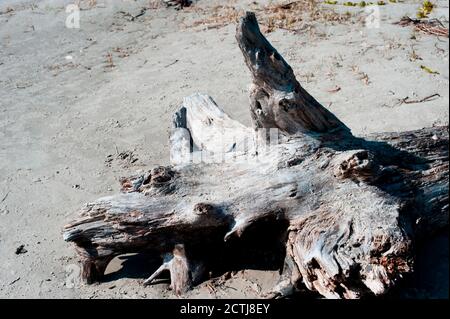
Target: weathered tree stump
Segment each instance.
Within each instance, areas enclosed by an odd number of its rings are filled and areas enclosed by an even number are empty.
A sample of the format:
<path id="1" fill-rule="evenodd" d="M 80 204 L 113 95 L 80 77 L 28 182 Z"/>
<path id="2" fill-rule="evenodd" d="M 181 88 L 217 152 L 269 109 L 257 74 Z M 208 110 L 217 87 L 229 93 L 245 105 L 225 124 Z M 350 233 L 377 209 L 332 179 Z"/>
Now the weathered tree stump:
<path id="1" fill-rule="evenodd" d="M 247 13 L 237 27 L 237 40 L 253 77 L 250 107 L 254 128 L 249 128 L 232 119 L 207 96 L 197 94 L 185 99 L 181 108 L 175 115 L 171 139 L 172 165 L 155 168 L 145 173 L 121 180 L 122 194 L 103 198 L 85 206 L 76 220 L 64 227 L 64 240 L 74 243 L 83 267 L 82 276 L 89 283 L 100 279 L 109 261 L 117 255 L 151 250 L 164 255 L 163 265 L 145 283 L 149 283 L 164 270 L 170 270 L 172 286 L 176 294 L 181 294 L 201 279 L 201 273 L 216 261 L 224 266 L 233 259 L 234 249 L 278 252 L 284 263 L 273 265 L 281 270 L 280 283 L 266 296 L 279 297 L 306 288 L 328 298 L 357 298 L 369 294 L 382 295 L 403 275 L 413 270 L 415 241 L 448 225 L 448 127 L 435 127 L 412 132 L 376 134 L 365 138 L 355 137 L 343 123 L 306 92 L 295 78 L 292 69 L 261 33 L 253 13 Z"/>

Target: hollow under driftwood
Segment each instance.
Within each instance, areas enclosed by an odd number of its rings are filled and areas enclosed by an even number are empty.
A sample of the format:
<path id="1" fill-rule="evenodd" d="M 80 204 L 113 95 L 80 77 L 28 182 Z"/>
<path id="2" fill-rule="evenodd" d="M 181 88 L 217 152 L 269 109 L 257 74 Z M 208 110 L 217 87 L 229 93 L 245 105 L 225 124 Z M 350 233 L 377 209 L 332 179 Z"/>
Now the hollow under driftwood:
<path id="1" fill-rule="evenodd" d="M 404 274 L 413 270 L 415 240 L 448 225 L 448 127 L 435 127 L 412 132 L 375 134 L 365 138 L 355 137 L 343 123 L 305 91 L 296 79 L 291 68 L 261 33 L 254 14 L 248 12 L 237 26 L 237 40 L 253 78 L 250 109 L 254 127 L 249 128 L 232 119 L 208 96 L 197 94 L 185 99 L 181 108 L 175 115 L 171 138 L 172 164 L 121 180 L 122 194 L 103 198 L 85 206 L 77 219 L 64 227 L 64 240 L 74 243 L 83 267 L 82 276 L 89 283 L 100 280 L 110 260 L 120 254 L 151 250 L 163 255 L 163 264 L 145 283 L 149 283 L 164 270 L 170 270 L 172 287 L 176 294 L 181 294 L 204 278 L 205 272 L 215 267 L 246 267 L 240 262 L 250 255 L 256 255 L 253 261 L 275 256 L 268 264 L 280 270 L 280 283 L 265 295 L 272 297 L 284 296 L 300 290 L 314 291 L 328 298 L 358 298 L 369 294 L 382 295 Z"/>

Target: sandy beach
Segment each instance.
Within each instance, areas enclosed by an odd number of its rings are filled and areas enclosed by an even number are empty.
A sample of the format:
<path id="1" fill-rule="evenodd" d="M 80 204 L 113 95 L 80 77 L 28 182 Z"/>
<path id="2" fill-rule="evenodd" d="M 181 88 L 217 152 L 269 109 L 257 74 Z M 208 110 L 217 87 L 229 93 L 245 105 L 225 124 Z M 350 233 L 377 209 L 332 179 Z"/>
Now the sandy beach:
<path id="1" fill-rule="evenodd" d="M 432 35 L 396 24 L 404 15 L 415 18 L 422 1 L 414 0 L 396 1 L 377 6 L 379 20 L 377 26 L 368 27 L 366 18 L 372 11 L 366 8 L 314 2 L 315 10 L 328 13 L 312 17 L 307 14 L 301 22 L 293 22 L 293 31 L 270 23 L 270 6 L 283 1 L 200 0 L 181 10 L 158 5 L 157 1 L 80 1 L 79 28 L 68 28 L 66 7 L 74 1 L 52 0 L 33 1 L 1 0 L 0 8 L 0 298 L 174 298 L 167 281 L 144 288 L 142 282 L 155 267 L 145 255 L 119 256 L 107 268 L 105 282 L 87 286 L 79 282 L 79 269 L 73 248 L 62 239 L 62 228 L 86 202 L 119 192 L 119 177 L 131 175 L 138 170 L 168 163 L 169 157 L 169 136 L 172 115 L 185 97 L 197 92 L 208 94 L 234 118 L 250 126 L 248 91 L 251 78 L 235 39 L 235 16 L 246 10 L 254 11 L 263 24 L 268 38 L 290 64 L 302 85 L 319 101 L 349 126 L 355 135 L 362 136 L 376 132 L 404 131 L 449 124 L 449 38 Z M 448 230 L 427 240 L 418 250 L 416 272 L 392 292 L 392 298 L 448 298 Z M 279 272 L 249 269 L 229 274 L 203 283 L 184 296 L 188 298 L 258 298 L 276 284 Z M 448 1 L 437 0 L 429 18 L 436 18 L 448 29 Z"/>

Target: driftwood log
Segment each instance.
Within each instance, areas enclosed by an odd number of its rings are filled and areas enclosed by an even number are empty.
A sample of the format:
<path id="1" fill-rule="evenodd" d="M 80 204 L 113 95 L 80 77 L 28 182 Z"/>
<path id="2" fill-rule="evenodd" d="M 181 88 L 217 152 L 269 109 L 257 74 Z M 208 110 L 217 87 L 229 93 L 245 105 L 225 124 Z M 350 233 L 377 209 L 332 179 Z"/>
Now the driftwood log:
<path id="1" fill-rule="evenodd" d="M 191 0 L 162 0 L 163 3 L 168 7 L 175 7 L 175 9 L 184 9 L 182 8 L 187 7 L 191 6 L 192 2 Z"/>
<path id="2" fill-rule="evenodd" d="M 406 273 L 414 270 L 414 244 L 422 237 L 448 226 L 448 127 L 435 127 L 411 132 L 375 134 L 364 138 L 355 137 L 343 123 L 305 91 L 296 79 L 290 66 L 261 33 L 254 14 L 247 13 L 237 26 L 237 40 L 253 78 L 250 94 L 250 109 L 254 127 L 249 128 L 230 118 L 210 97 L 198 94 L 185 98 L 181 108 L 175 115 L 171 141 L 171 165 L 160 167 L 121 180 L 121 194 L 103 198 L 85 206 L 77 219 L 64 227 L 64 240 L 74 243 L 82 264 L 82 276 L 89 283 L 101 279 L 107 265 L 115 256 L 131 252 L 153 251 L 163 256 L 162 266 L 144 283 L 149 284 L 164 270 L 170 271 L 172 288 L 179 295 L 205 278 L 204 274 L 212 269 L 227 270 L 250 267 L 266 262 L 265 266 L 280 270 L 280 282 L 266 297 L 282 297 L 298 291 L 313 291 L 327 298 L 358 298 L 363 296 L 384 294 Z"/>

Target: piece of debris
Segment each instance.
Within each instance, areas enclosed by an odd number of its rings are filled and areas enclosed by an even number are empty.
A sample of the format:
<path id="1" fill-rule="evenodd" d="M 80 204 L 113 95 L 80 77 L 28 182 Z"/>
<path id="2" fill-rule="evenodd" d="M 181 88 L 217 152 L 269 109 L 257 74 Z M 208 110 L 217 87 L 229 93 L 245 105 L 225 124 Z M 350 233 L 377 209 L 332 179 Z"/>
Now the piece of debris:
<path id="1" fill-rule="evenodd" d="M 24 89 L 32 86 L 32 84 L 30 83 L 17 83 L 16 86 L 16 88 L 20 89 Z"/>
<path id="2" fill-rule="evenodd" d="M 16 249 L 15 253 L 16 255 L 23 254 L 27 253 L 27 250 L 26 250 L 24 245 L 23 244 L 21 245 L 17 248 Z"/>
<path id="3" fill-rule="evenodd" d="M 131 17 L 131 21 L 133 21 L 137 19 L 138 17 L 143 16 L 146 12 L 147 9 L 146 8 L 142 8 L 140 12 L 136 15 Z"/>
<path id="4" fill-rule="evenodd" d="M 433 70 L 426 66 L 422 65 L 419 67 L 426 72 L 432 74 L 441 74 L 438 72 Z"/>
<path id="5" fill-rule="evenodd" d="M 173 62 L 164 66 L 164 68 L 170 67 L 171 66 L 177 63 L 178 62 L 180 61 L 178 59 Z"/>
<path id="6" fill-rule="evenodd" d="M 190 0 L 162 0 L 168 8 L 169 7 L 173 7 L 178 10 L 182 9 L 186 7 L 190 7 L 192 5 L 192 1 Z"/>
<path id="7" fill-rule="evenodd" d="M 113 57 L 111 53 L 107 53 L 106 58 L 106 66 L 104 67 L 109 68 L 111 69 L 115 67 L 115 65 L 113 61 Z"/>
<path id="8" fill-rule="evenodd" d="M 415 19 L 405 16 L 400 21 L 393 23 L 402 26 L 407 26 L 411 25 L 415 26 L 415 30 L 431 35 L 449 37 L 449 30 L 437 19 L 430 19 L 426 20 L 420 19 Z"/>
<path id="9" fill-rule="evenodd" d="M 133 152 L 134 151 L 125 151 L 118 154 L 118 158 L 123 161 L 126 161 L 126 164 L 132 164 L 139 160 L 136 158 Z"/>
<path id="10" fill-rule="evenodd" d="M 131 151 L 125 151 L 123 152 L 122 152 L 118 154 L 118 158 L 122 159 L 120 160 L 125 160 L 132 157 L 133 156 L 133 152 Z"/>
<path id="11" fill-rule="evenodd" d="M 417 60 L 423 60 L 417 53 L 413 48 L 412 51 L 410 55 L 410 61 L 413 62 Z"/>
<path id="12" fill-rule="evenodd" d="M 340 91 L 341 89 L 341 87 L 337 86 L 335 86 L 335 87 L 328 90 L 327 91 L 327 92 L 332 93 L 336 93 Z"/>
<path id="13" fill-rule="evenodd" d="M 105 161 L 106 164 L 108 164 L 112 163 L 114 159 L 113 155 L 109 154 L 111 155 L 108 155 Z"/>
<path id="14" fill-rule="evenodd" d="M 370 83 L 369 77 L 367 73 L 363 72 L 361 72 L 360 75 L 360 79 L 365 85 L 369 85 Z"/>
<path id="15" fill-rule="evenodd" d="M 3 197 L 0 202 L 1 203 L 3 203 L 7 198 L 10 192 L 9 190 Z"/>
<path id="16" fill-rule="evenodd" d="M 10 282 L 9 285 L 12 285 L 19 281 L 19 280 L 22 278 L 18 277 L 17 278 Z"/>
<path id="17" fill-rule="evenodd" d="M 185 98 L 182 106 L 173 116 L 170 140 L 171 154 L 180 158 L 198 151 L 186 146 L 191 140 L 201 149 L 222 157 L 220 163 L 211 163 L 211 157 L 201 163 L 192 158 L 154 168 L 150 172 L 120 179 L 123 190 L 116 195 L 101 198 L 81 208 L 76 218 L 64 226 L 63 239 L 72 243 L 82 264 L 81 277 L 88 285 L 103 280 L 109 262 L 117 255 L 157 250 L 164 256 L 159 267 L 143 284 L 148 285 L 164 271 L 169 271 L 172 290 L 177 297 L 194 287 L 194 278 L 205 263 L 220 265 L 223 271 L 250 268 L 250 257 L 260 256 L 257 265 L 279 265 L 284 259 L 287 263 L 282 272 L 283 288 L 272 287 L 286 297 L 303 288 L 327 298 L 362 298 L 387 294 L 401 278 L 413 272 L 415 252 L 410 242 L 447 227 L 446 208 L 448 201 L 448 152 L 442 145 L 448 142 L 448 127 L 443 126 L 405 132 L 380 133 L 368 139 L 353 135 L 348 127 L 310 95 L 298 81 L 292 68 L 261 32 L 254 12 L 246 12 L 236 28 L 236 39 L 253 80 L 249 106 L 254 125 L 250 127 L 232 119 L 210 96 L 197 93 Z M 260 159 L 250 160 L 256 149 L 235 151 L 246 156 L 245 164 L 236 160 L 236 154 L 225 153 L 231 144 L 246 145 L 255 138 L 254 128 L 277 128 L 284 137 L 276 146 L 264 150 L 267 165 L 276 169 L 262 170 Z M 412 204 L 418 207 L 415 218 L 423 217 L 425 227 L 414 227 L 411 217 L 402 218 L 402 207 Z M 237 290 L 242 291 L 240 282 L 249 275 L 245 274 L 232 281 Z M 302 160 L 300 165 L 291 168 L 287 163 L 295 159 Z M 215 282 L 226 281 L 233 273 L 228 272 Z M 440 136 L 441 143 L 429 142 L 432 135 Z M 302 200 L 292 200 L 292 189 L 300 190 L 295 197 Z M 426 194 L 413 199 L 404 194 Z M 218 247 L 223 247 L 224 253 L 216 253 Z M 255 240 L 259 247 L 247 245 Z"/>
<path id="18" fill-rule="evenodd" d="M 123 11 L 119 11 L 118 13 L 123 15 L 125 17 L 129 17 L 129 21 L 134 21 L 139 17 L 143 16 L 146 13 L 147 9 L 148 8 L 142 8 L 138 14 L 134 15 L 131 14 L 127 12 Z"/>
<path id="19" fill-rule="evenodd" d="M 207 282 L 206 286 L 209 291 L 211 294 L 215 294 L 217 293 L 217 289 L 212 285 L 214 284 L 208 283 Z"/>
<path id="20" fill-rule="evenodd" d="M 76 189 L 80 189 L 82 187 L 78 184 L 74 184 L 73 186 L 72 184 L 72 188 Z"/>
<path id="21" fill-rule="evenodd" d="M 130 166 L 135 163 L 139 160 L 136 156 L 133 151 L 125 151 L 119 152 L 116 148 L 116 156 L 115 156 L 111 154 L 108 155 L 105 160 L 105 164 L 107 167 L 111 167 L 112 163 L 116 160 L 118 160 L 122 162 L 122 166 L 125 167 Z"/>
<path id="22" fill-rule="evenodd" d="M 113 53 L 114 52 L 118 54 L 118 57 L 122 58 L 129 57 L 130 55 L 129 49 L 128 48 L 124 49 L 119 47 L 117 47 L 113 49 Z"/>
<path id="23" fill-rule="evenodd" d="M 154 10 L 160 8 L 160 7 L 162 4 L 161 0 L 150 0 L 149 3 L 148 8 Z"/>
<path id="24" fill-rule="evenodd" d="M 4 11 L 0 11 L 0 15 L 6 14 L 14 12 L 14 9 L 10 7 L 7 7 Z"/>
<path id="25" fill-rule="evenodd" d="M 365 85 L 369 85 L 370 83 L 368 74 L 364 72 L 360 71 L 359 67 L 357 65 L 353 65 L 351 68 L 351 69 L 358 77 L 358 79 L 362 81 Z"/>
<path id="26" fill-rule="evenodd" d="M 258 12 L 261 18 L 261 26 L 263 31 L 269 33 L 279 29 L 295 33 L 312 30 L 313 26 L 310 22 L 315 21 L 337 23 L 349 23 L 353 15 L 349 12 L 339 13 L 329 8 L 320 7 L 318 0 L 303 1 L 291 1 L 286 3 L 278 4 L 270 3 L 262 6 L 255 2 L 252 3 L 252 9 Z M 239 17 L 243 14 L 242 10 L 232 5 L 218 5 L 209 10 L 205 10 L 197 7 L 195 11 L 202 14 L 203 19 L 193 22 L 192 27 L 203 26 L 207 29 L 214 29 L 223 27 L 237 22 Z"/>
<path id="27" fill-rule="evenodd" d="M 431 95 L 419 100 L 409 100 L 409 98 L 408 96 L 402 99 L 399 99 L 399 105 L 404 104 L 410 104 L 421 103 L 431 101 L 435 99 L 433 98 L 440 97 L 440 94 L 436 93 L 436 94 Z"/>
<path id="28" fill-rule="evenodd" d="M 429 0 L 425 0 L 422 4 L 417 13 L 417 17 L 420 19 L 427 18 L 434 8 L 434 4 L 430 1 Z"/>

